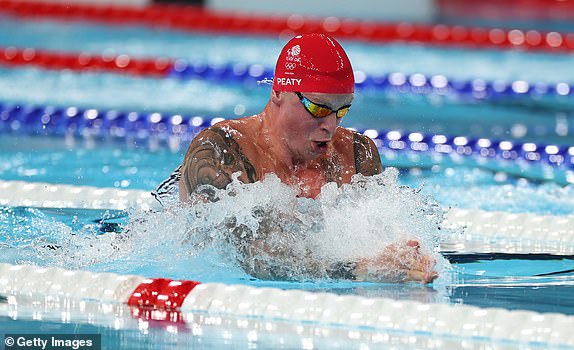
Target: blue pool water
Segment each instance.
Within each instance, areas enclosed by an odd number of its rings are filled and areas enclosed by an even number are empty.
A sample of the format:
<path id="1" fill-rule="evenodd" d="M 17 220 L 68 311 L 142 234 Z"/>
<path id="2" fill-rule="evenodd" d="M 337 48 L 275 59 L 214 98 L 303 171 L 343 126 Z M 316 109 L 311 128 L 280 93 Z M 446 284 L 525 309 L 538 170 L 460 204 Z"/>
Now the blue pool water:
<path id="1" fill-rule="evenodd" d="M 23 263 L 170 278 L 193 279 L 205 282 L 221 282 L 412 300 L 574 314 L 573 273 L 550 276 L 537 275 L 574 268 L 574 260 L 482 260 L 451 264 L 437 254 L 442 275 L 433 286 L 357 283 L 343 281 L 303 279 L 295 282 L 272 282 L 255 280 L 239 268 L 231 253 L 213 233 L 215 244 L 199 247 L 186 242 L 186 232 L 162 212 L 151 215 L 136 210 L 129 213 L 117 211 L 4 207 L 0 211 L 0 262 Z M 0 68 L 0 102 L 33 104 L 228 117 L 257 113 L 263 106 L 270 91 L 268 86 L 193 80 L 138 78 L 111 74 L 46 71 L 33 68 Z M 486 101 L 430 95 L 360 90 L 345 126 L 360 128 L 391 129 L 481 137 L 550 144 L 574 145 L 573 97 L 547 97 L 535 101 L 523 96 Z M 385 180 L 395 196 L 383 191 L 379 194 L 403 201 L 407 216 L 417 208 L 434 215 L 435 204 L 443 208 L 463 208 L 539 214 L 570 215 L 574 212 L 574 186 L 539 180 L 540 166 L 535 164 L 518 172 L 507 172 L 509 163 L 492 161 L 482 165 L 472 160 L 456 161 L 446 157 L 438 159 L 414 159 L 383 152 L 383 165 L 399 167 L 398 177 Z M 110 140 L 22 136 L 15 130 L 0 135 L 0 179 L 151 190 L 180 163 L 187 145 L 170 148 L 143 140 Z M 145 57 L 164 56 L 221 64 L 241 62 L 272 66 L 283 41 L 275 39 L 200 35 L 134 27 L 124 28 L 47 21 L 33 22 L 4 18 L 0 19 L 0 46 L 34 47 L 55 50 L 124 53 Z M 508 80 L 521 79 L 533 82 L 574 82 L 574 56 L 518 52 L 441 49 L 410 45 L 371 45 L 348 42 L 344 44 L 356 69 L 375 74 L 394 72 L 436 74 L 462 79 Z M 213 348 L 226 343 L 217 327 L 210 336 L 173 335 L 163 329 L 151 329 L 151 336 L 137 329 L 118 330 L 105 326 L 60 323 L 55 315 L 46 314 L 44 322 L 34 321 L 31 310 L 22 309 L 18 322 L 1 316 L 0 329 L 7 332 L 24 329 L 103 333 L 109 348 L 187 347 L 201 340 Z M 390 217 L 385 211 L 385 198 L 372 198 L 355 210 L 352 203 L 344 203 L 338 218 L 326 217 L 340 227 L 352 226 L 364 211 L 378 222 L 394 220 L 412 230 L 429 247 L 441 239 L 439 230 L 422 219 L 412 224 L 403 216 Z M 119 224 L 127 238 L 123 240 L 103 233 L 101 219 Z M 262 189 L 277 192 L 277 203 L 290 203 L 291 197 L 275 184 L 266 184 Z M 401 184 L 421 191 L 418 195 L 401 192 Z M 351 233 L 361 238 L 361 232 L 342 232 L 337 239 L 344 240 Z M 228 207 L 229 213 L 239 217 L 246 212 Z M 55 251 L 45 246 L 52 244 L 63 246 Z M 255 202 L 245 202 L 246 209 L 255 208 Z M 245 190 L 246 199 L 253 193 Z"/>
<path id="2" fill-rule="evenodd" d="M 227 116 L 256 114 L 269 95 L 269 86 L 238 86 L 234 84 L 214 84 L 208 81 L 189 81 L 145 79 L 105 74 L 79 74 L 56 72 L 44 72 L 38 75 L 34 69 L 16 69 L 2 72 L 1 86 L 4 98 L 10 101 L 75 105 L 92 108 L 119 108 L 125 110 L 154 111 Z M 501 139 L 520 139 L 571 144 L 572 124 L 567 122 L 573 105 L 571 98 L 558 96 L 532 100 L 526 96 L 510 96 L 487 103 L 467 99 L 371 92 L 366 91 L 357 95 L 352 116 L 345 125 L 364 128 L 407 129 L 486 137 L 492 136 Z M 25 22 L 4 18 L 0 22 L 0 45 L 103 54 L 129 54 L 138 57 L 167 57 L 217 65 L 241 62 L 245 64 L 257 63 L 272 69 L 284 40 L 233 36 L 215 36 L 128 27 L 115 27 L 46 21 Z M 371 74 L 405 73 L 441 74 L 451 79 L 498 81 L 524 80 L 532 84 L 571 82 L 570 68 L 574 62 L 573 55 L 549 54 L 528 52 L 448 49 L 404 44 L 370 45 L 354 42 L 344 42 L 355 69 Z M 32 87 L 27 82 L 31 80 L 39 82 Z M 46 39 L 44 32 L 54 33 Z"/>

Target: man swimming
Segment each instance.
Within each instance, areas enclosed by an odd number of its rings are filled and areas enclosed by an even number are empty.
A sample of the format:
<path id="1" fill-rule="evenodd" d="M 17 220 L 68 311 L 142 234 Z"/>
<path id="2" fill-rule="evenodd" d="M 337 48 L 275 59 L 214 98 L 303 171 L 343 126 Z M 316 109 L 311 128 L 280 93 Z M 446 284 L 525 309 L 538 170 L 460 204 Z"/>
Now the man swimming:
<path id="1" fill-rule="evenodd" d="M 275 174 L 282 182 L 295 188 L 301 197 L 316 198 L 325 184 L 333 182 L 339 185 L 350 183 L 353 176 L 359 174 L 370 176 L 381 173 L 382 167 L 378 151 L 373 141 L 362 134 L 340 127 L 341 120 L 349 111 L 354 95 L 354 78 L 352 66 L 344 50 L 338 42 L 325 34 L 307 34 L 297 36 L 289 41 L 280 53 L 276 66 L 271 96 L 263 111 L 256 115 L 218 123 L 204 130 L 194 138 L 176 175 L 164 184 L 178 182 L 180 201 L 189 201 L 191 196 L 202 196 L 209 200 L 213 187 L 224 189 L 232 180 L 232 174 L 239 173 L 238 179 L 245 183 L 252 183 L 262 180 L 267 174 Z M 403 270 L 400 281 L 430 282 L 438 276 L 433 269 L 434 260 L 420 253 L 418 242 L 410 241 L 403 246 L 390 246 L 376 259 L 367 259 L 339 264 L 345 273 L 335 269 L 330 275 L 358 280 L 383 280 L 377 273 L 378 267 L 391 265 Z"/>

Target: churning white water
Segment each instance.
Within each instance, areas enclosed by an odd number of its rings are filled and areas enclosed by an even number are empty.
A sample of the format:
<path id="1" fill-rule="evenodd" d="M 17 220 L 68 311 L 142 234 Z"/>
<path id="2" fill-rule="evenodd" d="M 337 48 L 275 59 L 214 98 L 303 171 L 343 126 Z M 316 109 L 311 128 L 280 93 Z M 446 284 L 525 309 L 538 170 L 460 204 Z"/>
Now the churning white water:
<path id="1" fill-rule="evenodd" d="M 438 243 L 446 233 L 441 227 L 444 211 L 432 198 L 415 189 L 399 185 L 397 181 L 398 170 L 390 168 L 379 175 L 369 177 L 355 176 L 352 183 L 338 187 L 334 183 L 325 185 L 317 199 L 299 198 L 295 189 L 284 184 L 274 175 L 267 176 L 264 180 L 253 184 L 244 184 L 236 179 L 224 190 L 215 190 L 215 201 L 182 204 L 175 201 L 159 211 L 132 210 L 122 232 L 99 234 L 95 224 L 75 228 L 61 224 L 56 225 L 39 211 L 30 222 L 34 235 L 16 234 L 10 244 L 15 249 L 2 249 L 14 253 L 13 263 L 34 263 L 72 268 L 142 274 L 151 277 L 187 278 L 204 281 L 248 279 L 254 277 L 262 279 L 308 281 L 352 278 L 353 262 L 379 259 L 377 264 L 369 265 L 370 281 L 394 282 L 405 279 L 407 269 L 422 255 L 432 256 L 436 260 L 438 275 L 447 275 L 448 263 L 437 251 Z M 418 241 L 420 246 L 419 250 L 408 246 L 407 241 Z"/>
<path id="2" fill-rule="evenodd" d="M 243 268 L 251 274 L 264 279 L 302 280 L 338 276 L 334 271 L 360 259 L 373 259 L 388 251 L 389 245 L 394 245 L 399 261 L 390 262 L 384 276 L 400 280 L 404 271 L 391 271 L 397 268 L 406 268 L 416 251 L 406 246 L 407 241 L 414 240 L 420 242 L 420 254 L 433 256 L 437 261 L 439 270 L 445 267 L 446 263 L 435 250 L 444 231 L 441 227 L 444 210 L 431 198 L 422 194 L 418 190 L 399 185 L 397 181 L 398 170 L 389 168 L 383 174 L 371 177 L 355 176 L 352 183 L 338 187 L 333 183 L 325 185 L 317 199 L 298 198 L 294 189 L 284 184 L 274 175 L 267 176 L 264 180 L 253 184 L 244 184 L 235 179 L 225 190 L 215 190 L 215 202 L 198 202 L 191 205 L 175 204 L 158 213 L 144 213 L 134 214 L 128 225 L 130 240 L 142 240 L 143 236 L 148 243 L 163 244 L 194 255 L 202 254 L 206 250 L 219 252 L 227 261 Z"/>

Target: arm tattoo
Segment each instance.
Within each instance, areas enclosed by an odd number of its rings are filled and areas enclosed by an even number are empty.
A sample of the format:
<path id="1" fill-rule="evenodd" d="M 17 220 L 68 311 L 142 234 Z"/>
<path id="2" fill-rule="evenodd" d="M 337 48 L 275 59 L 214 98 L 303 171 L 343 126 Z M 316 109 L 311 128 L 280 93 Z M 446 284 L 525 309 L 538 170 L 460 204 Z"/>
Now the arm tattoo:
<path id="1" fill-rule="evenodd" d="M 358 173 L 368 176 L 378 174 L 382 172 L 382 166 L 379 153 L 373 141 L 366 136 L 356 133 L 355 132 L 353 141 L 354 145 L 355 167 L 357 175 Z"/>
<path id="2" fill-rule="evenodd" d="M 256 178 L 255 168 L 246 157 L 241 150 L 239 145 L 233 138 L 231 134 L 217 127 L 213 127 L 203 131 L 194 139 L 187 152 L 183 162 L 182 177 L 189 195 L 203 185 L 211 185 L 220 189 L 225 188 L 232 180 L 231 175 L 236 172 L 241 172 L 240 179 L 248 183 L 255 182 Z"/>

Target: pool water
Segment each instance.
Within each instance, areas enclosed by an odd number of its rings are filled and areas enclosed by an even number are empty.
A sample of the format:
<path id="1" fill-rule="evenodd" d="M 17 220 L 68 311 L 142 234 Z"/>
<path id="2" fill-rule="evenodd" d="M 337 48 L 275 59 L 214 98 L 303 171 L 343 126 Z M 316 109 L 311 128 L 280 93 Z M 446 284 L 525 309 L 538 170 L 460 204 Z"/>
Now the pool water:
<path id="1" fill-rule="evenodd" d="M 261 281 L 244 272 L 218 233 L 206 230 L 214 243 L 199 247 L 190 243 L 184 226 L 189 223 L 178 206 L 152 214 L 136 209 L 128 211 L 14 207 L 0 207 L 0 262 L 33 264 L 159 277 L 242 284 L 423 301 L 561 313 L 574 316 L 573 271 L 549 276 L 544 274 L 574 269 L 573 257 L 540 260 L 530 257 L 450 262 L 436 251 L 437 243 L 453 232 L 442 232 L 435 221 L 441 218 L 442 209 L 458 208 L 554 215 L 574 214 L 574 187 L 565 181 L 543 181 L 544 166 L 535 163 L 518 171 L 507 161 L 480 162 L 471 158 L 463 160 L 434 156 L 410 157 L 397 152 L 381 152 L 383 165 L 399 169 L 383 178 L 388 192 L 372 184 L 367 195 L 352 188 L 345 192 L 327 188 L 322 196 L 323 235 L 332 233 L 336 242 L 357 238 L 377 238 L 383 243 L 391 242 L 391 233 L 403 234 L 406 228 L 435 253 L 442 276 L 430 287 L 415 284 L 365 283 L 310 278 L 295 274 L 295 281 Z M 157 79 L 106 74 L 0 67 L 0 103 L 49 105 L 133 111 L 233 117 L 254 114 L 262 108 L 270 92 L 269 86 L 171 78 Z M 511 95 L 491 100 L 365 89 L 358 91 L 352 111 L 344 121 L 346 127 L 382 129 L 480 137 L 547 144 L 574 145 L 571 95 L 536 99 Z M 21 135 L 17 129 L 4 128 L 0 138 L 0 179 L 104 187 L 151 190 L 181 162 L 187 145 L 183 142 L 172 147 L 144 139 L 63 138 Z M 30 47 L 64 51 L 83 51 L 114 54 L 125 53 L 145 57 L 169 56 L 214 64 L 258 63 L 271 68 L 283 42 L 277 39 L 203 35 L 133 27 L 116 27 L 47 21 L 32 22 L 3 17 L 0 21 L 0 46 Z M 343 42 L 356 69 L 371 74 L 387 74 L 392 72 L 438 74 L 458 79 L 513 80 L 553 83 L 574 82 L 573 55 L 429 48 L 407 44 L 379 45 Z M 195 320 L 211 331 L 198 338 L 189 323 L 173 334 L 161 326 L 143 332 L 127 308 L 121 312 L 125 330 L 107 327 L 108 318 L 89 326 L 80 320 L 64 323 L 56 312 L 45 307 L 43 322 L 34 317 L 34 311 L 21 307 L 17 317 L 6 317 L 14 312 L 0 301 L 0 328 L 6 332 L 24 329 L 40 331 L 102 333 L 108 347 L 137 348 L 202 346 L 217 347 L 234 343 L 208 322 Z M 261 204 L 254 201 L 257 192 L 272 193 L 278 204 L 268 204 L 279 212 L 295 204 L 299 210 L 317 210 L 315 204 L 295 200 L 283 187 L 270 181 L 255 189 L 243 189 L 244 208 L 233 207 L 233 198 L 222 201 L 223 214 L 250 219 L 250 210 Z M 405 212 L 391 216 L 393 208 L 386 203 L 397 198 Z M 196 230 L 219 225 L 215 220 L 190 224 Z M 375 232 L 378 223 L 393 222 L 389 232 Z M 364 231 L 337 232 L 333 227 L 363 227 Z M 426 213 L 431 218 L 409 219 L 409 214 Z M 351 254 L 331 247 L 322 253 Z M 253 349 L 258 345 L 239 332 Z M 349 242 L 350 249 L 368 249 Z M 300 212 L 304 223 L 312 214 Z M 373 219 L 366 225 L 359 221 L 367 216 Z M 272 338 L 258 344 L 275 345 Z M 360 197 L 360 206 L 351 201 Z"/>
<path id="2" fill-rule="evenodd" d="M 231 117 L 258 113 L 270 93 L 270 85 L 224 83 L 200 80 L 182 81 L 178 79 L 152 79 L 103 74 L 38 71 L 32 68 L 1 70 L 0 83 L 5 101 L 123 110 Z M 480 137 L 566 144 L 572 144 L 572 99 L 567 96 L 549 96 L 541 98 L 510 95 L 499 97 L 486 103 L 477 99 L 433 94 L 404 94 L 391 91 L 384 93 L 367 89 L 358 94 L 350 116 L 344 120 L 344 125 L 359 128 L 395 129 L 455 134 Z M 77 52 L 114 55 L 129 54 L 138 57 L 166 57 L 204 63 L 211 66 L 238 63 L 259 64 L 271 70 L 284 41 L 273 38 L 259 38 L 194 34 L 136 27 L 108 27 L 97 25 L 43 21 L 34 22 L 3 18 L 0 22 L 0 45 Z M 512 81 L 521 80 L 531 84 L 542 83 L 554 84 L 572 81 L 570 68 L 574 62 L 573 55 L 509 51 L 449 49 L 405 44 L 371 45 L 355 42 L 343 42 L 355 69 L 373 75 L 399 72 L 405 74 L 443 75 L 454 80 Z M 46 39 L 45 32 L 54 33 Z"/>
<path id="3" fill-rule="evenodd" d="M 518 259 L 494 261 L 480 260 L 455 264 L 454 281 L 435 289 L 413 285 L 387 285 L 365 284 L 358 287 L 356 283 L 340 281 L 265 282 L 253 279 L 232 262 L 212 251 L 196 257 L 186 247 L 175 251 L 170 244 L 177 244 L 177 238 L 168 238 L 169 234 L 159 232 L 141 233 L 144 243 L 122 247 L 126 252 L 106 252 L 106 248 L 113 242 L 96 238 L 110 231 L 122 231 L 130 222 L 130 213 L 124 211 L 35 208 L 16 207 L 3 209 L 0 213 L 0 224 L 4 233 L 3 262 L 16 263 L 28 262 L 50 265 L 120 273 L 134 273 L 152 277 L 197 279 L 206 282 L 243 283 L 315 290 L 327 290 L 337 293 L 351 293 L 358 289 L 368 295 L 407 298 L 412 294 L 424 300 L 445 301 L 490 306 L 504 305 L 508 308 L 524 308 L 533 310 L 571 313 L 574 300 L 552 297 L 565 292 L 561 287 L 572 278 L 572 274 L 541 278 L 534 275 L 574 268 L 574 260 L 567 259 L 545 260 L 524 260 Z M 107 143 L 87 144 L 82 139 L 69 146 L 63 139 L 49 140 L 50 148 L 45 148 L 45 139 L 6 136 L 2 140 L 0 158 L 3 164 L 15 164 L 2 172 L 2 180 L 20 180 L 25 177 L 27 181 L 55 183 L 88 184 L 92 186 L 143 189 L 150 189 L 162 180 L 166 173 L 182 159 L 183 151 L 174 152 L 165 149 L 149 150 L 145 146 L 128 148 L 120 143 Z M 437 166 L 431 169 L 401 168 L 398 185 L 408 185 L 437 200 L 442 208 L 454 207 L 541 214 L 568 215 L 574 210 L 572 187 L 564 187 L 551 183 L 540 183 L 476 168 Z M 547 292 L 546 297 L 561 303 L 532 303 L 521 297 L 510 303 L 505 299 L 530 289 Z M 82 253 L 83 257 L 65 258 L 56 250 L 45 247 L 49 245 L 61 245 L 66 242 L 75 249 L 66 250 L 67 255 Z M 481 293 L 499 288 L 507 293 L 495 293 L 486 299 Z M 143 214 L 131 212 L 133 218 Z M 163 165 L 155 166 L 159 159 Z M 176 230 L 173 235 L 182 234 Z"/>

